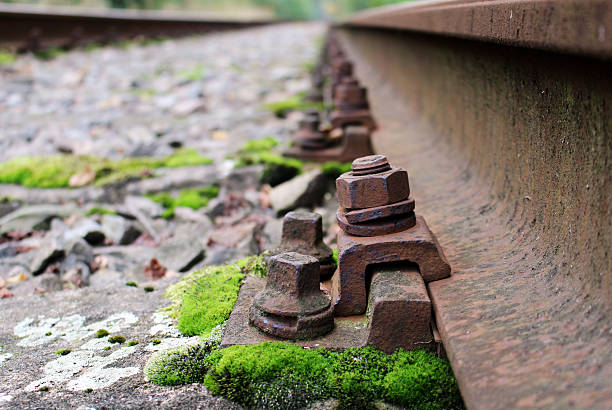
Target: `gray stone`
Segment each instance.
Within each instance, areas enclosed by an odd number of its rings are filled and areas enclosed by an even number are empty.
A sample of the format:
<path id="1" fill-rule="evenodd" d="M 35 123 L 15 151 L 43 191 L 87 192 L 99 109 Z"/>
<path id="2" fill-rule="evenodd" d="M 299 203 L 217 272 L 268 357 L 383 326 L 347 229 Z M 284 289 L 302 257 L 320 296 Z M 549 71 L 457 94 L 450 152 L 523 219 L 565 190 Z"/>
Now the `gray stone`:
<path id="1" fill-rule="evenodd" d="M 262 165 L 254 165 L 233 169 L 227 177 L 222 181 L 221 186 L 229 191 L 238 191 L 242 192 L 250 188 L 257 187 L 260 183 L 260 179 L 265 167 Z"/>
<path id="2" fill-rule="evenodd" d="M 218 172 L 214 165 L 204 165 L 200 166 L 193 166 L 177 168 L 168 168 L 156 170 L 155 177 L 129 183 L 125 188 L 127 193 L 131 195 L 142 195 L 152 193 L 165 192 L 178 189 L 198 187 L 205 185 L 211 185 L 218 182 Z"/>
<path id="3" fill-rule="evenodd" d="M 71 243 L 79 239 L 83 239 L 93 245 L 99 245 L 103 243 L 105 238 L 105 235 L 100 224 L 89 218 L 81 218 L 74 226 L 63 233 L 64 238 L 67 243 Z"/>
<path id="4" fill-rule="evenodd" d="M 101 217 L 101 223 L 102 231 L 108 239 L 110 239 L 114 244 L 121 245 L 128 245 L 135 241 L 140 236 L 142 232 L 141 230 L 137 229 L 134 223 L 118 215 L 106 214 Z"/>
<path id="5" fill-rule="evenodd" d="M 0 233 L 10 232 L 16 230 L 22 231 L 37 230 L 48 230 L 52 219 L 58 217 L 66 217 L 76 212 L 76 208 L 71 205 L 33 205 L 29 206 L 24 206 L 5 216 L 0 219 Z"/>
<path id="6" fill-rule="evenodd" d="M 327 181 L 325 176 L 320 170 L 314 170 L 298 176 L 273 188 L 270 192 L 270 199 L 273 210 L 280 214 L 287 211 L 293 210 L 299 207 L 312 207 L 320 203 L 327 190 Z"/>
<path id="7" fill-rule="evenodd" d="M 204 234 L 203 230 L 208 228 L 204 225 L 195 223 L 181 225 L 177 228 L 173 237 L 163 243 L 157 250 L 156 257 L 163 266 L 174 271 L 181 272 L 185 272 L 204 259 L 205 253 L 202 241 Z"/>
<path id="8" fill-rule="evenodd" d="M 157 218 L 161 216 L 165 208 L 161 205 L 148 198 L 140 196 L 128 196 L 125 198 L 125 202 L 126 212 L 129 214 L 134 211 L 138 211 L 150 218 Z"/>
<path id="9" fill-rule="evenodd" d="M 36 252 L 30 264 L 30 270 L 33 275 L 38 275 L 44 272 L 45 269 L 51 264 L 60 261 L 65 255 L 65 243 L 64 238 L 60 235 L 47 235 L 41 243 L 40 247 Z"/>

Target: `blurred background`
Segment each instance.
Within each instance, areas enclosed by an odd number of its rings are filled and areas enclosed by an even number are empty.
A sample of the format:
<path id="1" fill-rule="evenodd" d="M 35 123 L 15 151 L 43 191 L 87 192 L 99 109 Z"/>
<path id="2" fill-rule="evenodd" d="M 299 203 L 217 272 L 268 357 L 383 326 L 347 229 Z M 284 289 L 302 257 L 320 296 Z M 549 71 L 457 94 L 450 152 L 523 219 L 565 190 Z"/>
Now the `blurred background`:
<path id="1" fill-rule="evenodd" d="M 17 1 L 5 0 L 4 3 L 12 3 L 92 7 L 98 8 L 102 7 L 131 9 L 203 11 L 234 15 L 248 15 L 254 17 L 275 17 L 283 19 L 324 19 L 341 17 L 347 14 L 358 10 L 402 2 L 406 0 L 49 0 Z"/>

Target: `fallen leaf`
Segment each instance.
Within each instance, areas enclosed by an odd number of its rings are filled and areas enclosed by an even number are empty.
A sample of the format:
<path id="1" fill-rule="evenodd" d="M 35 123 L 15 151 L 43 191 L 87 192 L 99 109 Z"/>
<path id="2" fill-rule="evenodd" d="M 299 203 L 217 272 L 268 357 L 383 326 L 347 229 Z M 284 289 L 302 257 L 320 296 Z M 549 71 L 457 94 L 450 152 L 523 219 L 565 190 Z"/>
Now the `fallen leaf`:
<path id="1" fill-rule="evenodd" d="M 144 267 L 144 272 L 147 277 L 152 280 L 156 280 L 160 279 L 164 277 L 166 273 L 166 268 L 161 265 L 157 259 L 154 258 L 150 260 L 148 265 Z"/>
<path id="2" fill-rule="evenodd" d="M 4 288 L 0 288 L 0 299 L 9 298 L 9 297 L 13 297 L 13 295 L 7 288 L 3 287 Z"/>
<path id="3" fill-rule="evenodd" d="M 228 137 L 228 133 L 222 130 L 216 130 L 212 132 L 212 138 L 216 140 L 226 140 Z"/>
<path id="4" fill-rule="evenodd" d="M 16 275 L 7 279 L 6 282 L 6 283 L 11 284 L 18 283 L 18 282 L 27 280 L 27 275 L 23 273 Z M 0 286 L 1 288 L 1 284 Z"/>
<path id="5" fill-rule="evenodd" d="M 81 187 L 89 184 L 94 181 L 96 176 L 96 172 L 87 166 L 84 170 L 71 176 L 69 180 L 69 187 Z"/>

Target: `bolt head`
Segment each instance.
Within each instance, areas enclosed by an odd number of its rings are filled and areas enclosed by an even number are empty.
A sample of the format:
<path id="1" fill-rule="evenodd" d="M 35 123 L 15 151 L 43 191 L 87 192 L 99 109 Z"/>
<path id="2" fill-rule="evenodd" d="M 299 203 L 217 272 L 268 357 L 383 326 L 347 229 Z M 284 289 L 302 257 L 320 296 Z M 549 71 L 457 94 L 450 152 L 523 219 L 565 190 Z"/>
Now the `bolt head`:
<path id="1" fill-rule="evenodd" d="M 293 211 L 286 214 L 283 220 L 282 235 L 282 242 L 300 242 L 306 245 L 312 246 L 321 241 L 323 236 L 322 223 L 322 216 L 316 213 L 303 211 Z"/>
<path id="2" fill-rule="evenodd" d="M 408 177 L 407 171 L 401 168 L 394 167 L 386 171 L 372 174 L 357 175 L 353 172 L 349 172 L 341 175 L 336 181 L 337 190 L 339 203 L 342 208 L 349 209 L 362 209 L 386 205 L 407 199 L 410 193 Z"/>
<path id="3" fill-rule="evenodd" d="M 287 252 L 272 257 L 269 261 L 267 271 L 267 277 L 266 290 L 276 292 L 295 298 L 309 295 L 320 291 L 320 269 L 318 260 L 314 257 L 293 252 Z"/>

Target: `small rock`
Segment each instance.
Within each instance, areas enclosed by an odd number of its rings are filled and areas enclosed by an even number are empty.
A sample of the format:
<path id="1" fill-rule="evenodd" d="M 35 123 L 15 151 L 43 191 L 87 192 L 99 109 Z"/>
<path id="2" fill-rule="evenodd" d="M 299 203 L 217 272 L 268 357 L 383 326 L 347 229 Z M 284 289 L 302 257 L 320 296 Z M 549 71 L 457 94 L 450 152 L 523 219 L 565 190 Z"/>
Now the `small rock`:
<path id="1" fill-rule="evenodd" d="M 242 192 L 250 188 L 258 187 L 260 183 L 260 179 L 265 167 L 262 165 L 252 165 L 254 166 L 249 166 L 233 169 L 230 173 L 222 182 L 222 188 L 224 188 L 228 191 L 237 191 Z"/>
<path id="2" fill-rule="evenodd" d="M 156 252 L 157 258 L 161 264 L 169 269 L 180 272 L 187 271 L 200 261 L 204 259 L 205 251 L 201 239 L 210 227 L 203 224 L 193 223 L 180 225 L 177 229 L 173 237 L 161 245 Z"/>
<path id="3" fill-rule="evenodd" d="M 30 270 L 33 275 L 38 275 L 44 272 L 49 265 L 62 259 L 65 254 L 65 242 L 62 236 L 58 235 L 48 235 L 41 243 L 40 247 L 37 251 L 30 265 Z"/>
<path id="4" fill-rule="evenodd" d="M 61 280 L 63 288 L 80 288 L 89 285 L 89 277 L 91 272 L 89 266 L 82 262 L 76 262 L 72 267 L 62 272 L 61 276 Z"/>
<path id="5" fill-rule="evenodd" d="M 205 111 L 205 106 L 204 102 L 200 99 L 190 99 L 179 102 L 172 107 L 172 112 L 177 115 L 182 116 L 186 116 L 193 113 Z"/>
<path id="6" fill-rule="evenodd" d="M 320 170 L 314 170 L 298 176 L 273 188 L 269 194 L 272 208 L 279 214 L 301 207 L 312 207 L 320 203 L 327 190 L 327 181 L 325 176 Z"/>
<path id="7" fill-rule="evenodd" d="M 66 217 L 74 213 L 77 209 L 73 206 L 47 205 L 34 205 L 30 206 L 24 206 L 0 218 L 0 233 L 3 233 L 15 230 L 23 231 L 36 230 L 49 230 L 51 219 L 58 217 Z"/>
<path id="8" fill-rule="evenodd" d="M 91 219 L 87 218 L 83 218 L 77 222 L 75 226 L 63 233 L 63 235 L 66 242 L 70 243 L 79 239 L 85 239 L 90 245 L 99 245 L 103 243 L 106 235 L 103 233 L 102 228 L 98 223 Z"/>
<path id="9" fill-rule="evenodd" d="M 140 196 L 127 196 L 125 200 L 125 204 L 128 214 L 132 208 L 133 209 L 141 212 L 150 218 L 156 218 L 160 217 L 164 211 L 164 207 L 161 205 L 148 198 Z"/>
<path id="10" fill-rule="evenodd" d="M 141 235 L 142 231 L 136 228 L 134 223 L 118 215 L 106 214 L 101 217 L 101 223 L 102 231 L 108 239 L 109 239 L 115 244 L 124 245 L 128 245 L 132 243 Z"/>

